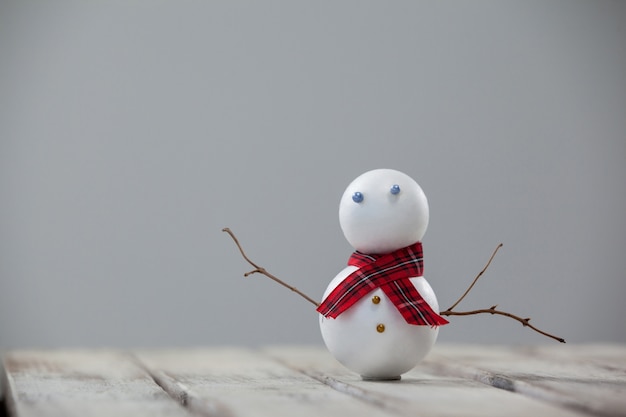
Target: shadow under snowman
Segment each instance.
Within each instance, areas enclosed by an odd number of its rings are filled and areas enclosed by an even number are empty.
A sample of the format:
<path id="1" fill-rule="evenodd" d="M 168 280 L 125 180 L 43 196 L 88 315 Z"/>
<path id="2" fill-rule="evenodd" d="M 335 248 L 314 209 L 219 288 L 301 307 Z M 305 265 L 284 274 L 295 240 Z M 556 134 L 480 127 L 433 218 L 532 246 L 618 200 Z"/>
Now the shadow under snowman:
<path id="1" fill-rule="evenodd" d="M 285 283 L 249 259 L 231 229 L 222 229 L 233 238 L 243 256 L 255 269 L 244 275 L 260 273 L 289 288 L 315 305 L 318 311 L 321 334 L 330 353 L 347 368 L 359 374 L 366 380 L 396 380 L 416 366 L 429 352 L 436 341 L 440 326 L 449 323 L 443 316 L 487 313 L 508 316 L 544 335 L 564 343 L 563 339 L 544 332 L 529 324 L 529 318 L 522 318 L 495 308 L 458 312 L 453 310 L 469 291 L 488 266 L 501 244 L 496 249 L 485 267 L 458 301 L 441 313 L 436 296 L 423 274 L 422 239 L 429 223 L 429 208 L 426 196 L 417 182 L 404 173 L 390 169 L 376 169 L 362 174 L 349 184 L 341 198 L 339 210 L 340 225 L 347 240 L 355 250 L 349 259 L 348 264 L 329 284 L 324 294 L 322 303 L 318 303 L 295 288 Z"/>

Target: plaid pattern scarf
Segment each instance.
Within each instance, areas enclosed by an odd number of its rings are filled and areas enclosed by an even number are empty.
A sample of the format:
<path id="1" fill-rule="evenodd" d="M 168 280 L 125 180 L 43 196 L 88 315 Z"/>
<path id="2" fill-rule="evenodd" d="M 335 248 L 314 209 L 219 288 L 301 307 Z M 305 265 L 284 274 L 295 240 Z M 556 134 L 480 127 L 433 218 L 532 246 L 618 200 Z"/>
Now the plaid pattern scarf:
<path id="1" fill-rule="evenodd" d="M 421 241 L 414 244 L 387 254 L 378 256 L 368 255 L 358 252 L 354 252 L 347 263 L 359 268 L 343 280 L 326 298 L 316 310 L 326 317 L 335 318 L 369 293 L 377 288 L 381 288 L 409 324 L 434 326 L 445 325 L 448 321 L 432 310 L 408 278 L 423 276 L 423 258 Z"/>

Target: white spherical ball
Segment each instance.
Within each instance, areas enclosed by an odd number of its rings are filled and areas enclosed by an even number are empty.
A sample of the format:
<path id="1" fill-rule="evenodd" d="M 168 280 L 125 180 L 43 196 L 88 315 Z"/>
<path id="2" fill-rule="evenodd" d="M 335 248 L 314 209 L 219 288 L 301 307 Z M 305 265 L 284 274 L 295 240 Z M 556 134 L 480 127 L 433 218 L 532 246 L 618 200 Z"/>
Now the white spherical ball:
<path id="1" fill-rule="evenodd" d="M 365 173 L 356 178 L 346 189 L 341 199 L 339 211 L 340 225 L 347 240 L 355 249 L 361 252 L 371 254 L 387 253 L 414 243 L 422 239 L 427 228 L 429 219 L 429 211 L 428 204 L 425 194 L 415 180 L 403 173 L 392 169 L 377 169 Z"/>
<path id="2" fill-rule="evenodd" d="M 336 359 L 347 368 L 361 375 L 363 379 L 382 380 L 399 379 L 401 375 L 411 370 L 429 353 L 438 336 L 438 327 L 409 325 L 381 289 L 376 289 L 355 304 L 335 319 L 319 316 L 320 329 L 326 347 Z M 410 279 L 422 296 L 436 312 L 439 307 L 434 292 L 424 277 Z M 346 276 L 357 268 L 349 266 L 338 274 L 328 287 L 324 296 L 328 295 Z M 378 296 L 377 303 L 372 301 Z"/>

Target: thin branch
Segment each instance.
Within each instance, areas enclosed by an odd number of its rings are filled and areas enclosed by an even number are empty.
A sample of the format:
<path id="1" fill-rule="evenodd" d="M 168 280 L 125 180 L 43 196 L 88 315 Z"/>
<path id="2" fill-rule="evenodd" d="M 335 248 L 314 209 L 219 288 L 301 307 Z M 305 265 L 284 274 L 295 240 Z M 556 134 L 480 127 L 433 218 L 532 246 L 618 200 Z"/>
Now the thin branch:
<path id="1" fill-rule="evenodd" d="M 319 303 L 315 301 L 311 298 L 296 288 L 286 283 L 267 271 L 266 269 L 258 265 L 251 260 L 245 253 L 241 245 L 236 237 L 232 231 L 228 228 L 223 228 L 222 231 L 228 233 L 233 240 L 237 246 L 240 252 L 243 257 L 249 264 L 255 268 L 255 269 L 244 274 L 245 278 L 253 274 L 258 273 L 264 275 L 272 280 L 296 293 L 317 307 L 319 306 Z"/>
<path id="2" fill-rule="evenodd" d="M 483 309 L 459 312 L 452 311 L 465 297 L 471 290 L 478 280 L 480 278 L 490 265 L 497 252 L 503 245 L 501 242 L 497 246 L 486 264 L 474 279 L 472 283 L 459 299 L 450 307 L 444 311 L 438 313 L 443 316 L 463 316 L 481 314 L 485 313 L 495 315 L 493 314 L 509 317 L 521 323 L 524 327 L 528 327 L 543 335 L 556 340 L 562 343 L 565 343 L 565 339 L 553 335 L 539 329 L 529 323 L 530 318 L 523 318 L 507 312 L 499 310 L 497 310 L 497 304 L 487 309 Z"/>
<path id="3" fill-rule="evenodd" d="M 481 314 L 488 314 L 505 316 L 513 319 L 521 323 L 524 327 L 528 327 L 537 332 L 543 335 L 556 340 L 562 343 L 566 343 L 564 339 L 553 335 L 539 329 L 529 323 L 530 318 L 523 318 L 504 311 L 498 310 L 496 304 L 488 309 L 482 309 L 462 312 L 452 311 L 465 297 L 470 291 L 478 280 L 488 268 L 500 247 L 504 246 L 500 243 L 495 249 L 484 268 L 482 269 L 462 296 L 449 308 L 439 314 L 443 316 L 463 316 Z M 320 304 L 296 288 L 286 283 L 267 271 L 266 269 L 252 261 L 246 254 L 238 240 L 232 231 L 228 227 L 221 230 L 227 233 L 235 243 L 239 250 L 242 256 L 254 269 L 244 274 L 245 277 L 258 273 L 264 275 L 272 280 L 296 293 L 317 307 Z"/>
<path id="4" fill-rule="evenodd" d="M 502 243 L 499 243 L 493 252 L 491 256 L 486 264 L 482 270 L 480 271 L 471 284 L 460 298 L 450 307 L 445 311 L 447 312 L 452 311 L 465 297 L 470 291 L 479 279 L 487 269 L 490 265 L 493 259 L 498 251 L 503 245 Z"/>
<path id="5" fill-rule="evenodd" d="M 524 327 L 528 327 L 541 334 L 548 337 L 556 340 L 562 343 L 566 343 L 565 339 L 556 336 L 548 333 L 537 328 L 529 323 L 530 318 L 523 318 L 507 312 L 501 311 L 496 309 L 497 306 L 493 306 L 488 309 L 482 309 L 470 311 L 458 312 L 447 310 L 443 312 L 440 312 L 440 315 L 451 316 L 462 316 L 480 314 L 484 313 L 500 315 L 508 317 L 513 319 L 521 323 Z"/>

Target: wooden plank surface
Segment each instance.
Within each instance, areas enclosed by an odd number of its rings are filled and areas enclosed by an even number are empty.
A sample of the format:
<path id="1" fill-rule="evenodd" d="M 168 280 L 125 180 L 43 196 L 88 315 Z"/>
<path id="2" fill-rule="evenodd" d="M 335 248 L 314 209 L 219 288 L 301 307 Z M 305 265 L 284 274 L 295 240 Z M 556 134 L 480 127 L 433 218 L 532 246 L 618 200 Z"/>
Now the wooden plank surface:
<path id="1" fill-rule="evenodd" d="M 262 353 L 241 349 L 225 349 L 217 349 L 188 351 L 183 354 L 178 350 L 167 351 L 138 352 L 137 356 L 160 382 L 166 391 L 177 397 L 185 398 L 194 413 L 201 415 L 210 415 L 241 416 L 250 415 L 319 417 L 324 415 L 387 416 L 391 415 L 380 409 L 359 401 L 355 401 L 341 393 L 331 389 L 302 373 L 295 371 Z M 210 404 L 210 408 L 214 413 L 206 413 L 206 404 Z"/>
<path id="2" fill-rule="evenodd" d="M 469 416 L 501 416 L 506 408 L 506 416 L 572 416 L 581 414 L 554 405 L 545 403 L 488 386 L 473 379 L 459 376 L 438 373 L 439 365 L 429 357 L 409 373 L 403 375 L 401 381 L 391 382 L 380 382 L 364 381 L 357 375 L 348 371 L 339 364 L 324 350 L 305 348 L 268 348 L 269 354 L 308 375 L 332 386 L 336 385 L 336 381 L 363 391 L 365 396 L 374 395 L 385 403 L 393 403 L 405 415 Z M 340 390 L 346 390 L 339 387 L 335 387 Z M 447 365 L 453 366 L 453 362 Z"/>
<path id="3" fill-rule="evenodd" d="M 626 416 L 626 355 L 623 348 L 612 346 L 565 346 L 557 347 L 524 347 L 520 348 L 492 347 L 488 349 L 475 346 L 441 346 L 430 359 L 440 373 L 472 379 L 513 392 L 578 411 L 600 416 Z"/>
<path id="4" fill-rule="evenodd" d="M 142 367 L 137 365 L 131 355 L 121 352 L 103 350 L 99 351 L 63 350 L 61 351 L 20 351 L 7 353 L 4 357 L 5 378 L 3 383 L 9 415 L 25 417 L 36 416 L 86 416 L 95 415 L 122 416 L 190 416 L 187 410 L 165 393 Z"/>
<path id="5" fill-rule="evenodd" d="M 321 416 L 502 416 L 626 416 L 626 345 L 510 347 L 437 345 L 426 360 L 399 381 L 387 382 L 365 381 L 336 362 L 323 347 L 269 347 L 261 349 L 226 348 L 139 350 L 131 351 L 99 350 L 15 351 L 4 355 L 4 389 L 11 416 L 25 417 L 34 416 L 166 415 L 171 416 Z"/>

